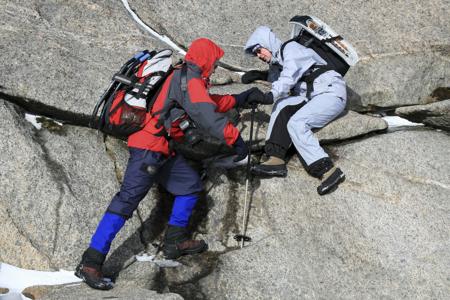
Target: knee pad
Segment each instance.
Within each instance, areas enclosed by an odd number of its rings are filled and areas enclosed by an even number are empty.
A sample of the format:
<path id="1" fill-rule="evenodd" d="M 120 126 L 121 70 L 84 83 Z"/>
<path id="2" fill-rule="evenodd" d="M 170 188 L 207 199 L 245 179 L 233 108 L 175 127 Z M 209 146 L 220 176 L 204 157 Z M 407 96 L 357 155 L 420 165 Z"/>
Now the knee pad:
<path id="1" fill-rule="evenodd" d="M 332 168 L 333 168 L 334 164 L 333 163 L 329 157 L 324 157 L 314 162 L 310 165 L 307 168 L 307 172 L 312 176 L 317 178 L 321 178 L 326 172 Z"/>
<path id="2" fill-rule="evenodd" d="M 280 145 L 275 143 L 267 142 L 266 141 L 265 148 L 265 153 L 270 156 L 274 156 L 283 159 L 285 159 L 286 154 L 288 149 L 287 149 Z"/>

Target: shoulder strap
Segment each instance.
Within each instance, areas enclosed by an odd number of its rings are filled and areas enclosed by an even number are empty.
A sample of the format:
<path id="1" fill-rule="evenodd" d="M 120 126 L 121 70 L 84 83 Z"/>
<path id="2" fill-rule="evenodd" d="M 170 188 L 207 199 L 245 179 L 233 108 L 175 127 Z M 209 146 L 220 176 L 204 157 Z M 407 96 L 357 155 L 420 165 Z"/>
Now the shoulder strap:
<path id="1" fill-rule="evenodd" d="M 157 86 L 157 90 L 156 91 L 152 96 L 150 100 L 147 105 L 147 111 L 150 112 L 157 98 L 160 93 L 165 81 L 165 80 L 168 76 L 170 74 L 173 72 L 173 67 L 171 66 L 167 72 L 161 76 L 161 77 L 158 81 L 154 86 Z"/>
<path id="2" fill-rule="evenodd" d="M 182 66 L 180 80 L 180 84 L 181 90 L 183 94 L 186 92 L 187 92 L 187 65 L 185 64 Z"/>
<path id="3" fill-rule="evenodd" d="M 333 70 L 332 68 L 326 65 L 315 65 L 310 68 L 314 71 L 311 71 L 307 74 L 303 76 L 300 80 L 305 82 L 307 86 L 306 96 L 310 101 L 311 97 L 311 93 L 314 91 L 313 84 L 314 80 L 324 73 L 328 71 Z"/>
<path id="4" fill-rule="evenodd" d="M 280 49 L 280 54 L 283 61 L 284 59 L 284 49 L 287 44 L 291 42 L 296 42 L 308 48 L 313 41 L 314 41 L 314 37 L 313 36 L 305 42 L 303 43 L 301 43 L 301 32 L 300 34 L 293 38 L 288 40 L 282 44 L 282 45 Z"/>
<path id="5" fill-rule="evenodd" d="M 283 61 L 284 61 L 284 54 L 283 54 L 285 46 L 289 43 L 295 41 L 297 41 L 297 38 L 293 38 L 291 39 L 286 41 L 281 45 L 280 50 L 280 54 Z"/>
<path id="6" fill-rule="evenodd" d="M 158 121 L 156 125 L 157 128 L 161 127 L 164 123 L 166 118 L 166 114 L 173 108 L 177 105 L 175 102 L 171 102 L 168 106 L 164 105 L 164 107 L 160 110 L 153 113 L 152 116 L 160 115 Z M 181 66 L 180 73 L 181 71 L 180 78 L 180 85 L 181 91 L 184 95 L 187 91 L 187 65 L 185 64 Z"/>

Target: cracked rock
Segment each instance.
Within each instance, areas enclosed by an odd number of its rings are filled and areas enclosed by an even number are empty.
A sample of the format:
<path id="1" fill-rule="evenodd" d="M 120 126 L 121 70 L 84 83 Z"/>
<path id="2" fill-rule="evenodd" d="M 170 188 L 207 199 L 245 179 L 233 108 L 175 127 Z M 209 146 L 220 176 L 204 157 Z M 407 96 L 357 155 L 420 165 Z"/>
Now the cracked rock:
<path id="1" fill-rule="evenodd" d="M 396 109 L 395 112 L 396 114 L 409 120 L 413 122 L 423 123 L 432 127 L 438 128 L 450 131 L 450 99 L 424 105 L 418 105 L 406 107 L 401 107 Z"/>
<path id="2" fill-rule="evenodd" d="M 0 199 L 0 206 L 9 213 L 9 218 L 14 224 L 19 233 L 29 242 L 30 251 L 37 251 L 41 254 L 14 262 L 15 266 L 37 269 L 47 269 L 48 263 L 55 268 L 69 268 L 75 266 L 89 242 L 90 237 L 110 200 L 119 187 L 111 162 L 105 151 L 105 146 L 94 130 L 79 127 L 67 126 L 55 133 L 44 129 L 37 131 L 10 105 L 0 101 L 0 108 L 2 116 L 0 123 L 4 140 L 0 145 L 2 160 L 0 167 L 0 188 L 5 196 Z M 114 264 L 119 264 L 135 252 L 144 248 L 135 232 L 142 222 L 133 217 L 118 236 L 112 250 Z M 10 247 L 8 252 L 2 251 L 1 256 L 12 262 L 12 257 L 21 252 L 20 244 Z M 126 246 L 120 246 L 126 241 Z"/>
<path id="3" fill-rule="evenodd" d="M 445 133 L 426 130 L 399 132 L 382 135 L 329 148 L 338 164 L 346 175 L 346 180 L 337 191 L 325 196 L 319 196 L 316 191 L 318 180 L 308 176 L 297 159 L 292 159 L 288 165 L 288 178 L 253 180 L 255 188 L 252 197 L 247 234 L 253 239 L 241 250 L 230 251 L 220 255 L 217 266 L 211 274 L 197 282 L 206 299 L 268 299 L 335 298 L 346 297 L 354 299 L 392 297 L 446 298 L 449 272 L 447 267 L 450 257 L 447 250 L 450 245 L 449 220 L 450 204 L 448 200 L 450 165 L 447 159 L 450 155 L 450 140 Z"/>
<path id="4" fill-rule="evenodd" d="M 0 12 L 0 37 L 2 41 L 0 56 L 0 62 L 3 67 L 0 77 L 2 92 L 8 95 L 27 98 L 62 110 L 80 114 L 90 115 L 97 100 L 108 85 L 113 74 L 121 67 L 123 63 L 140 50 L 157 48 L 162 49 L 168 47 L 146 33 L 140 31 L 119 1 L 105 1 L 95 2 L 84 0 L 63 3 L 54 0 L 48 1 L 33 0 L 18 2 L 5 1 Z"/>
<path id="5" fill-rule="evenodd" d="M 181 296 L 174 293 L 159 294 L 155 291 L 137 287 L 123 286 L 117 284 L 114 289 L 107 291 L 96 290 L 91 288 L 86 285 L 56 287 L 43 297 L 42 300 L 59 300 L 82 299 L 90 300 L 105 299 L 132 300 L 140 300 L 144 299 L 159 300 L 183 300 Z"/>

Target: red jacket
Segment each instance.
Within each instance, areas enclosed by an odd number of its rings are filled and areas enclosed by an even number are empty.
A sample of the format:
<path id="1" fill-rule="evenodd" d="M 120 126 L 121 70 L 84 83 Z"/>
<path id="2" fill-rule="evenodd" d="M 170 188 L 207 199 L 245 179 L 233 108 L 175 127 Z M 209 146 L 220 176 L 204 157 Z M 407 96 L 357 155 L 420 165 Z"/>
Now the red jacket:
<path id="1" fill-rule="evenodd" d="M 183 76 L 182 68 L 175 69 L 165 81 L 150 112 L 146 115 L 146 124 L 144 128 L 128 137 L 128 146 L 158 152 L 169 155 L 168 141 L 163 133 L 164 128 L 172 139 L 181 140 L 184 134 L 178 126 L 179 121 L 172 122 L 184 111 L 195 123 L 200 129 L 230 145 L 234 144 L 239 134 L 238 129 L 232 125 L 223 113 L 234 107 L 237 103 L 232 95 L 210 95 L 207 90 L 209 79 L 214 67 L 214 63 L 222 57 L 224 53 L 222 49 L 208 39 L 202 38 L 194 41 L 189 48 L 185 57 L 186 65 L 185 80 Z M 182 91 L 183 81 L 187 82 L 186 93 Z M 163 127 L 156 123 L 165 121 Z"/>

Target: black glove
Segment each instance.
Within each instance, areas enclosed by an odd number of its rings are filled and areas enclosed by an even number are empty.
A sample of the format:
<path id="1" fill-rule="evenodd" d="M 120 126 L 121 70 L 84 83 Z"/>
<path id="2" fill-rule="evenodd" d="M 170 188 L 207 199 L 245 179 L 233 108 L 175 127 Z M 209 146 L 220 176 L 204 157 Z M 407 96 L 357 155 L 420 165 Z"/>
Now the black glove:
<path id="1" fill-rule="evenodd" d="M 233 147 L 237 155 L 233 160 L 235 162 L 241 161 L 247 157 L 249 150 L 247 146 L 241 136 L 239 135 L 234 144 Z"/>
<path id="2" fill-rule="evenodd" d="M 241 82 L 244 84 L 248 84 L 255 81 L 256 80 L 262 80 L 267 81 L 268 75 L 268 71 L 251 70 L 242 75 Z"/>
<path id="3" fill-rule="evenodd" d="M 261 91 L 258 89 L 251 92 L 247 98 L 247 104 L 253 105 L 257 104 L 261 104 L 266 105 L 273 104 L 274 100 L 273 98 L 273 94 L 270 92 L 269 92 L 265 94 Z"/>
<path id="4" fill-rule="evenodd" d="M 258 89 L 257 87 L 253 87 L 239 94 L 233 94 L 234 97 L 236 101 L 236 106 L 239 107 L 245 107 L 246 105 L 248 96 L 253 92 Z"/>

